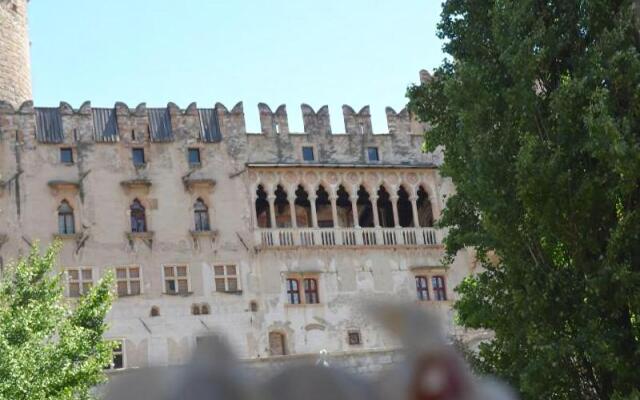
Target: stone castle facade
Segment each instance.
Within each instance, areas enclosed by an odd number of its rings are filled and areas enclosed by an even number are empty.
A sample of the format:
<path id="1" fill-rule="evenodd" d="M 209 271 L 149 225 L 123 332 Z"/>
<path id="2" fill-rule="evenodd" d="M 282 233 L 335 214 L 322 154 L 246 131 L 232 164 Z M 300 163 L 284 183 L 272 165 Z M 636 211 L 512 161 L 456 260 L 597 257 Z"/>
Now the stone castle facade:
<path id="1" fill-rule="evenodd" d="M 414 301 L 439 314 L 449 333 L 459 335 L 450 310 L 456 296 L 452 289 L 475 268 L 473 254 L 462 251 L 452 265 L 446 268 L 441 264 L 443 231 L 433 227 L 454 187 L 438 173 L 443 153 L 421 153 L 422 135 L 426 127 L 412 119 L 407 110 L 387 109 L 389 133 L 373 134 L 369 110 L 343 106 L 345 133 L 332 133 L 328 109 L 302 105 L 304 132 L 289 132 L 286 106 L 273 110 L 262 103 L 258 108 L 262 132 L 247 132 L 242 102 L 230 109 L 221 104 L 205 109 L 191 103 L 185 110 L 171 103 L 166 108 L 130 107 L 120 102 L 109 108 L 96 108 L 87 102 L 76 109 L 65 103 L 55 108 L 34 107 L 30 99 L 26 0 L 0 0 L 0 51 L 8 56 L 0 60 L 0 177 L 0 266 L 25 253 L 36 239 L 44 245 L 58 238 L 63 244 L 59 264 L 65 275 L 65 293 L 72 302 L 108 271 L 116 273 L 118 297 L 109 316 L 108 337 L 123 343 L 112 364 L 115 369 L 185 363 L 197 346 L 198 338 L 215 332 L 225 335 L 241 358 L 261 360 L 316 353 L 322 349 L 339 356 L 388 354 L 398 345 L 361 313 L 364 305 L 379 298 Z"/>

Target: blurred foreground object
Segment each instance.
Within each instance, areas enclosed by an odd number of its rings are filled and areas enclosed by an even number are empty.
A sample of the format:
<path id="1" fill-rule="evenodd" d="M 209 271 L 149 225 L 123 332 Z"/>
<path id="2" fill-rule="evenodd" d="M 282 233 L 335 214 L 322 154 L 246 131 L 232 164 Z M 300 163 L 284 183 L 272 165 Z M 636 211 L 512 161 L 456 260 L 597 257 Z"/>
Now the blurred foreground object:
<path id="1" fill-rule="evenodd" d="M 406 358 L 391 371 L 367 380 L 331 365 L 330 356 L 326 351 L 322 351 L 315 364 L 306 364 L 293 361 L 281 371 L 275 371 L 267 380 L 255 378 L 232 354 L 224 339 L 218 336 L 210 336 L 199 346 L 191 364 L 180 368 L 136 370 L 113 378 L 107 389 L 107 400 L 202 400 L 206 399 L 245 400 L 262 399 L 275 400 L 304 399 L 361 400 L 380 399 L 443 400 L 509 400 L 515 398 L 507 388 L 497 382 L 479 379 L 473 376 L 462 358 L 446 340 L 440 331 L 436 319 L 413 305 L 386 305 L 373 306 L 370 313 L 402 343 Z"/>

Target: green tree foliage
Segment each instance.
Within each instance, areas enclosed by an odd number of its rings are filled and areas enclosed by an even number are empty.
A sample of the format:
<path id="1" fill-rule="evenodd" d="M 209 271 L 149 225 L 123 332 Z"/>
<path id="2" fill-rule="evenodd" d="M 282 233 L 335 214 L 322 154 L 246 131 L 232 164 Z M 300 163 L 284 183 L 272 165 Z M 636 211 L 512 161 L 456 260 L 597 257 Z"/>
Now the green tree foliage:
<path id="1" fill-rule="evenodd" d="M 90 389 L 105 379 L 103 368 L 111 362 L 112 344 L 103 340 L 102 336 L 106 328 L 104 319 L 110 307 L 112 298 L 112 277 L 108 276 L 102 280 L 85 296 L 72 306 L 62 297 L 62 275 L 55 273 L 54 267 L 59 245 L 55 244 L 48 248 L 42 257 L 37 245 L 33 246 L 28 256 L 21 259 L 6 271 L 0 283 L 0 400 L 90 399 Z"/>
<path id="2" fill-rule="evenodd" d="M 426 135 L 427 149 L 444 146 L 446 155 L 442 173 L 453 178 L 458 192 L 450 198 L 440 224 L 450 229 L 446 244 L 449 257 L 465 246 L 475 246 L 485 271 L 464 281 L 457 289 L 461 298 L 456 306 L 460 322 L 466 327 L 493 329 L 496 338 L 480 347 L 479 369 L 504 377 L 527 399 L 590 399 L 637 398 L 640 378 L 640 34 L 631 0 L 446 0 L 438 32 L 450 57 L 436 70 L 431 83 L 409 88 L 411 112 L 434 127 Z"/>

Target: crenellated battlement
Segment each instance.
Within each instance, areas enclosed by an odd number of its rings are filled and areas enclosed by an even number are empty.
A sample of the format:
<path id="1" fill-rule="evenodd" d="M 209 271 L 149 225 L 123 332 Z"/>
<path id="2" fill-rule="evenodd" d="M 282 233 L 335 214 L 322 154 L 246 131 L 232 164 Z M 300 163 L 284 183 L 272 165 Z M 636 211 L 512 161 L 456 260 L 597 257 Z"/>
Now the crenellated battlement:
<path id="1" fill-rule="evenodd" d="M 273 111 L 266 103 L 258 103 L 258 109 L 261 132 L 247 132 L 244 105 L 240 102 L 230 109 L 218 102 L 213 108 L 199 108 L 195 102 L 182 109 L 171 101 L 165 108 L 150 108 L 143 102 L 132 108 L 119 101 L 111 108 L 93 108 L 88 100 L 75 110 L 68 102 L 61 102 L 58 107 L 35 107 L 31 101 L 24 102 L 17 108 L 6 102 L 0 101 L 0 110 L 4 123 L 0 129 L 6 129 L 9 125 L 22 126 L 32 125 L 36 141 L 43 143 L 63 143 L 78 140 L 112 143 L 123 140 L 137 142 L 170 142 L 185 137 L 192 137 L 207 142 L 217 142 L 227 135 L 247 134 L 251 135 L 260 134 L 270 137 L 292 134 L 323 135 L 374 135 L 369 106 L 362 107 L 359 112 L 347 104 L 342 107 L 345 130 L 341 133 L 333 133 L 331 127 L 331 119 L 328 106 L 323 106 L 316 111 L 306 103 L 301 105 L 304 132 L 291 132 L 289 125 L 287 107 L 283 103 Z M 406 108 L 398 112 L 387 106 L 386 111 L 389 135 L 422 135 L 426 128 L 414 120 Z M 68 137 L 74 129 L 77 133 L 72 137 Z"/>

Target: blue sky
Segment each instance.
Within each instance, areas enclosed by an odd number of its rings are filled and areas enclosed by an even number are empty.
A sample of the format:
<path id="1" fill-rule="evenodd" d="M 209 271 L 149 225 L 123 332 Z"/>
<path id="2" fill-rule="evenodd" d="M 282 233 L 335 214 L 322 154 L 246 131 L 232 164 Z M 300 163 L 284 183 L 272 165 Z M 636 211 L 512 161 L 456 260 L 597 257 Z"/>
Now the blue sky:
<path id="1" fill-rule="evenodd" d="M 406 104 L 405 87 L 417 81 L 420 68 L 432 69 L 442 62 L 442 45 L 435 35 L 440 9 L 440 0 L 328 0 L 322 1 L 300 0 L 243 1 L 193 0 L 37 0 L 30 3 L 30 31 L 32 46 L 32 68 L 35 103 L 40 106 L 57 105 L 62 99 L 77 108 L 84 100 L 91 100 L 94 106 L 111 106 L 117 101 L 124 101 L 132 107 L 143 101 L 149 106 L 163 106 L 172 101 L 184 108 L 194 100 L 201 107 L 212 107 L 218 100 L 230 108 L 239 101 L 244 101 L 248 129 L 258 131 L 257 102 L 266 102 L 274 110 L 281 104 L 286 103 L 292 128 L 298 131 L 303 127 L 299 106 L 304 101 L 316 109 L 325 104 L 329 104 L 334 132 L 344 132 L 341 104 L 348 104 L 357 110 L 366 105 L 371 105 L 374 127 L 377 132 L 386 131 L 384 109 L 387 105 L 399 110 Z"/>

